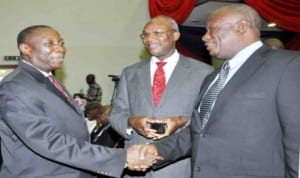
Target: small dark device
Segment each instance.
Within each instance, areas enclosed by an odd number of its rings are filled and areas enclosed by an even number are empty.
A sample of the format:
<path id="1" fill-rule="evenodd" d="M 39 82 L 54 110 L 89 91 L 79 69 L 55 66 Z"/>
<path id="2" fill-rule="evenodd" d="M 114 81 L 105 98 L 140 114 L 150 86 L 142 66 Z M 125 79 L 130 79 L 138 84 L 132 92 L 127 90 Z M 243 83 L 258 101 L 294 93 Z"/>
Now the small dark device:
<path id="1" fill-rule="evenodd" d="M 166 129 L 167 125 L 166 123 L 150 123 L 150 128 L 156 130 L 156 133 L 160 134 L 164 134 Z"/>

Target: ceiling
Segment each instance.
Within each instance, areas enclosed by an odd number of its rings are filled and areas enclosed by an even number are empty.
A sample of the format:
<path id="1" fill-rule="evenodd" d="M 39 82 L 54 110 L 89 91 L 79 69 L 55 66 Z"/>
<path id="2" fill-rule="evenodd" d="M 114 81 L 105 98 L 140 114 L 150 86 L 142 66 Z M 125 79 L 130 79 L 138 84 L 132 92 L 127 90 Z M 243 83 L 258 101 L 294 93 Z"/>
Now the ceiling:
<path id="1" fill-rule="evenodd" d="M 224 1 L 209 1 L 207 2 L 201 3 L 197 3 L 200 5 L 195 6 L 193 10 L 190 15 L 182 25 L 184 26 L 191 27 L 198 27 L 205 28 L 207 19 L 211 15 L 209 14 L 218 8 L 223 6 L 228 5 L 239 3 L 242 3 L 239 1 L 240 2 Z M 268 27 L 269 22 L 265 21 L 267 20 L 261 19 L 263 20 L 262 23 L 261 31 L 281 31 L 281 29 L 274 27 Z"/>

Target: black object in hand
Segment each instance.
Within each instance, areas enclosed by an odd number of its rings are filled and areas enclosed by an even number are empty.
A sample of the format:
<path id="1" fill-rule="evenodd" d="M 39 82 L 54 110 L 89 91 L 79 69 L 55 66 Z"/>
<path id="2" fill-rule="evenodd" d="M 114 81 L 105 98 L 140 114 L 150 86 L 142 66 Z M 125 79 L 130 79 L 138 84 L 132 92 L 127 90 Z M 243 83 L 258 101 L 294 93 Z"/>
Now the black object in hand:
<path id="1" fill-rule="evenodd" d="M 160 134 L 164 134 L 166 129 L 167 125 L 166 123 L 150 123 L 150 128 L 156 130 L 156 133 Z"/>

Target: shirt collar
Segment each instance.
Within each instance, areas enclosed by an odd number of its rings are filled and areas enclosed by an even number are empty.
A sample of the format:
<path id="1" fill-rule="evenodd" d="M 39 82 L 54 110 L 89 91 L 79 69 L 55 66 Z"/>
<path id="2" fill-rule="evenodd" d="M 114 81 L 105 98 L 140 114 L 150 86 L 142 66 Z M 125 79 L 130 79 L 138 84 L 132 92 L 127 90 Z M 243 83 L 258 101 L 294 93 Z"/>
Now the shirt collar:
<path id="1" fill-rule="evenodd" d="M 177 63 L 179 59 L 179 54 L 177 50 L 175 50 L 173 54 L 167 58 L 163 60 L 164 62 L 171 63 Z M 158 57 L 153 56 L 151 58 L 151 63 L 156 63 L 161 61 L 157 58 Z"/>
<path id="2" fill-rule="evenodd" d="M 47 73 L 48 72 L 43 71 L 35 66 L 29 62 L 23 59 L 22 62 L 23 62 L 31 66 L 37 70 L 43 74 L 41 75 L 45 75 L 43 76 L 48 77 L 52 75 L 52 73 L 51 72 Z"/>
<path id="3" fill-rule="evenodd" d="M 229 61 L 228 59 L 229 63 L 230 68 L 234 68 L 240 64 L 243 64 L 255 51 L 263 45 L 262 41 L 258 40 L 260 41 L 257 41 L 251 44 L 239 52 L 232 58 Z"/>

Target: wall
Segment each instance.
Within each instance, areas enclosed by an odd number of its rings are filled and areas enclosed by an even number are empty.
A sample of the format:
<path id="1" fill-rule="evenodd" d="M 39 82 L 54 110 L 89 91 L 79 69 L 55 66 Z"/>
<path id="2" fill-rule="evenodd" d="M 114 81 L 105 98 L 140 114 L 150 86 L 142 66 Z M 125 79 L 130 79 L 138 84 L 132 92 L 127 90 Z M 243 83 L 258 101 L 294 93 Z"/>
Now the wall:
<path id="1" fill-rule="evenodd" d="M 114 82 L 107 76 L 111 74 L 119 75 L 124 67 L 139 61 L 143 47 L 139 36 L 145 23 L 147 22 L 149 18 L 147 5 L 149 1 L 143 0 L 87 0 L 83 1 L 65 0 L 28 0 L 24 1 L 14 0 L 0 0 L 0 20 L 1 24 L 0 33 L 0 64 L 11 64 L 3 60 L 3 56 L 10 55 L 18 55 L 16 43 L 16 37 L 20 30 L 30 25 L 43 24 L 52 26 L 58 30 L 64 38 L 68 52 L 65 59 L 65 64 L 63 68 L 57 72 L 58 78 L 62 80 L 71 93 L 75 93 L 82 89 L 86 90 L 85 76 L 89 73 L 95 73 L 97 82 L 103 87 L 103 104 L 110 103 L 114 85 Z"/>

